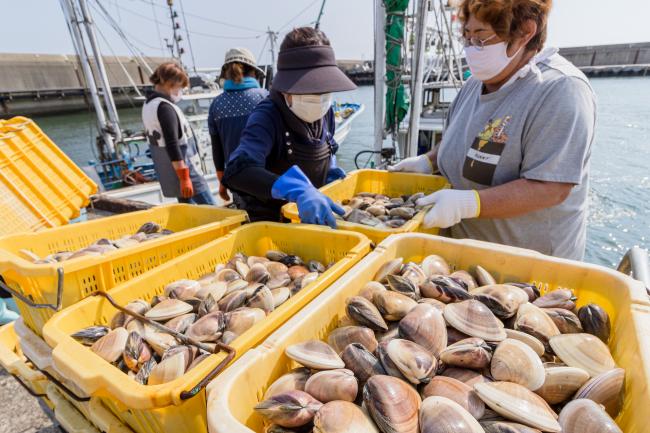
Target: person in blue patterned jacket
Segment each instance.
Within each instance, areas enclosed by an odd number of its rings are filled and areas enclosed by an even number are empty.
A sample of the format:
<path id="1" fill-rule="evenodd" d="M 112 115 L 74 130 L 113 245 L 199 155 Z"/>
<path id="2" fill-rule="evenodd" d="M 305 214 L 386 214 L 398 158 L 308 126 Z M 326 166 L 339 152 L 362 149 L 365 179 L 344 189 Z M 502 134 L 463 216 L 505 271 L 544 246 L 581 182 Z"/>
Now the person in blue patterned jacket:
<path id="1" fill-rule="evenodd" d="M 227 188 L 221 182 L 225 168 L 225 164 L 228 160 L 230 155 L 239 144 L 241 134 L 246 124 L 250 114 L 257 104 L 268 96 L 268 91 L 260 87 L 258 79 L 264 77 L 264 73 L 257 65 L 253 55 L 247 48 L 232 48 L 226 54 L 220 77 L 224 79 L 224 92 L 213 100 L 209 111 L 208 124 L 212 145 L 213 159 L 220 184 L 219 189 L 219 196 L 226 201 L 230 200 Z M 237 193 L 233 193 L 233 201 L 237 207 L 240 207 Z"/>

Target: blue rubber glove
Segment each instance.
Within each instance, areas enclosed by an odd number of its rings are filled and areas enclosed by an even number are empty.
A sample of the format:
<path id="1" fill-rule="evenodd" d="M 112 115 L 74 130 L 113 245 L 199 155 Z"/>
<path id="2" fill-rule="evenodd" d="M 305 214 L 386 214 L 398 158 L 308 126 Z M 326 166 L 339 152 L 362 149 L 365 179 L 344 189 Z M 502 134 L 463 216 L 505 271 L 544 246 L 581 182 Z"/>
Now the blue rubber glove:
<path id="1" fill-rule="evenodd" d="M 274 182 L 271 193 L 273 198 L 286 200 L 297 203 L 300 218 L 302 223 L 326 225 L 336 229 L 336 220 L 332 212 L 343 215 L 346 211 L 316 189 L 298 166 L 294 165 Z"/>
<path id="2" fill-rule="evenodd" d="M 0 298 L 0 325 L 4 325 L 14 321 L 20 316 L 17 313 L 9 309 L 5 304 L 6 299 Z"/>
<path id="3" fill-rule="evenodd" d="M 328 184 L 337 180 L 345 178 L 346 172 L 341 168 L 337 166 L 336 156 L 332 155 L 329 168 L 326 179 L 326 183 Z"/>

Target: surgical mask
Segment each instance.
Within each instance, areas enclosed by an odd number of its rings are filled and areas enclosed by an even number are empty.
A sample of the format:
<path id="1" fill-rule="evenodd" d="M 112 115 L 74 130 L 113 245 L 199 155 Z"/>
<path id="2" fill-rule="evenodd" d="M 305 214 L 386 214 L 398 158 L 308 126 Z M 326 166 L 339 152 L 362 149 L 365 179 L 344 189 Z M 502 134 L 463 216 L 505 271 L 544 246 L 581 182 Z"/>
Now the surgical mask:
<path id="1" fill-rule="evenodd" d="M 180 101 L 181 101 L 183 94 L 183 90 L 181 89 L 179 89 L 175 92 L 171 93 L 170 98 L 173 101 L 171 102 L 177 103 Z"/>
<path id="2" fill-rule="evenodd" d="M 486 45 L 482 47 L 472 46 L 466 46 L 464 49 L 467 62 L 473 76 L 482 81 L 487 81 L 495 77 L 504 70 L 519 53 L 523 46 L 512 56 L 508 58 L 507 51 L 507 42 L 500 42 L 492 45 Z"/>
<path id="3" fill-rule="evenodd" d="M 305 122 L 312 123 L 323 118 L 330 108 L 332 104 L 332 93 L 326 93 L 324 94 L 308 94 L 302 95 L 292 94 L 292 102 L 288 105 L 291 111 L 299 118 Z"/>

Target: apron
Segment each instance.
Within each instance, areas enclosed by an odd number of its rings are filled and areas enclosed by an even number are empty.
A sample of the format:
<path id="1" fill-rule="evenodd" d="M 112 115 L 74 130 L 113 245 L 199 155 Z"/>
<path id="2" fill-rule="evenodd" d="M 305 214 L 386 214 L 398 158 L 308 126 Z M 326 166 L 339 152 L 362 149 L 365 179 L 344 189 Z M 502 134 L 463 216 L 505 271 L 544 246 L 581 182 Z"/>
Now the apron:
<path id="1" fill-rule="evenodd" d="M 181 198 L 180 187 L 180 182 L 168 154 L 160 123 L 157 117 L 157 110 L 160 103 L 168 103 L 173 107 L 180 121 L 182 137 L 178 140 L 182 157 L 189 170 L 195 195 L 209 190 L 207 182 L 204 178 L 201 168 L 196 139 L 186 118 L 180 108 L 171 102 L 161 97 L 157 97 L 143 105 L 143 120 L 149 144 L 150 153 L 162 192 L 165 197 Z"/>

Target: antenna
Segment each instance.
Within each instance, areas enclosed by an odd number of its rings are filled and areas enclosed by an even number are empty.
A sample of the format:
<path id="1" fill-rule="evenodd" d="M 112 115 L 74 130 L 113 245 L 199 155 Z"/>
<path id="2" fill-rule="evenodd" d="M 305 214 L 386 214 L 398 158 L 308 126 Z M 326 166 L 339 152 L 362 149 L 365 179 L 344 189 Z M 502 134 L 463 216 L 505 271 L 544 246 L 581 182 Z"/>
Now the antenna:
<path id="1" fill-rule="evenodd" d="M 276 60 L 275 57 L 275 44 L 277 40 L 278 33 L 274 31 L 269 27 L 267 27 L 267 34 L 269 39 L 271 56 L 271 63 L 273 67 L 274 69 L 275 67 Z"/>
<path id="2" fill-rule="evenodd" d="M 316 28 L 314 29 L 319 29 L 320 23 L 322 17 L 324 12 L 324 8 L 326 3 L 326 0 L 323 0 L 321 4 L 320 10 L 316 21 L 314 27 Z"/>
<path id="3" fill-rule="evenodd" d="M 169 8 L 170 18 L 172 25 L 173 37 L 171 42 L 168 42 L 165 38 L 167 45 L 171 52 L 173 58 L 177 60 L 183 68 L 183 64 L 181 56 L 186 51 L 180 46 L 180 42 L 183 40 L 180 31 L 180 24 L 178 21 L 178 13 L 174 10 L 173 5 L 173 0 L 166 0 Z"/>

